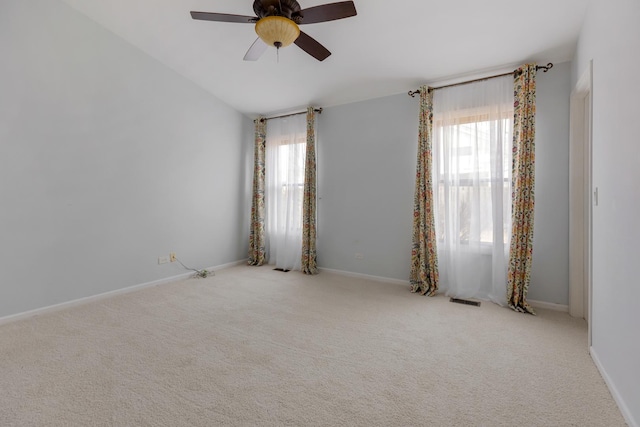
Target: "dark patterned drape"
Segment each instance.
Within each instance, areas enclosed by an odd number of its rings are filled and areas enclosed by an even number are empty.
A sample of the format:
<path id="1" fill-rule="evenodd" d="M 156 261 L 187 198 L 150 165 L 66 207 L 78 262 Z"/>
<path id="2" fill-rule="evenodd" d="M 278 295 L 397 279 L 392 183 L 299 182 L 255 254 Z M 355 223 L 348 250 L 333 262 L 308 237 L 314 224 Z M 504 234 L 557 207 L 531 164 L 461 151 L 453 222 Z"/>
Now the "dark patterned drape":
<path id="1" fill-rule="evenodd" d="M 265 264 L 265 205 L 264 201 L 265 191 L 265 154 L 266 132 L 266 121 L 264 117 L 260 117 L 254 121 L 255 125 L 254 171 L 253 188 L 249 245 L 249 256 L 248 265 L 259 266 Z"/>
<path id="2" fill-rule="evenodd" d="M 514 72 L 514 111 L 512 185 L 512 230 L 508 274 L 507 299 L 509 306 L 517 311 L 535 314 L 534 310 L 526 301 L 530 280 L 532 260 L 535 200 L 534 196 L 535 178 L 535 125 L 536 103 L 536 64 L 526 64 Z"/>
<path id="3" fill-rule="evenodd" d="M 434 213 L 433 209 L 432 168 L 432 137 L 433 115 L 433 89 L 423 85 L 420 89 L 420 110 L 419 133 L 415 194 L 414 201 L 412 264 L 410 278 L 412 292 L 431 296 L 435 294 L 438 289 L 439 281 Z"/>
<path id="4" fill-rule="evenodd" d="M 316 237 L 316 162 L 315 139 L 315 111 L 313 107 L 309 107 L 307 111 L 307 134 L 304 189 L 303 210 L 303 229 L 302 252 L 302 271 L 306 274 L 317 274 Z"/>

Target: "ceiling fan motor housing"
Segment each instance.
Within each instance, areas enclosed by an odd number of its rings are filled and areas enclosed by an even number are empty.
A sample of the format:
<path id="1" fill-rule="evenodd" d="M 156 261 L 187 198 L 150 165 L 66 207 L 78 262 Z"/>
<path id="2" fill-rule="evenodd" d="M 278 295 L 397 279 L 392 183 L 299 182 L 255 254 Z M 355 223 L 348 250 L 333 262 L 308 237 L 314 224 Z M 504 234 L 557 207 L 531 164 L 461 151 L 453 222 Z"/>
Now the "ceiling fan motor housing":
<path id="1" fill-rule="evenodd" d="M 255 0 L 253 6 L 254 11 L 259 19 L 270 16 L 279 16 L 287 18 L 293 21 L 300 26 L 303 17 L 300 12 L 301 8 L 299 4 L 296 0 Z"/>

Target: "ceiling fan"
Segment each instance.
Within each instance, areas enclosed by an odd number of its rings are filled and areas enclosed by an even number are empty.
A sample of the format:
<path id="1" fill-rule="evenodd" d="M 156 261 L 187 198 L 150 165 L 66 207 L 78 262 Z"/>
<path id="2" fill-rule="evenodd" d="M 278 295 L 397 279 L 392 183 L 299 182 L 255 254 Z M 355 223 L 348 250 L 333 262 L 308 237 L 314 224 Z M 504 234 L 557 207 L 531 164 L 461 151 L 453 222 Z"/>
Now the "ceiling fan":
<path id="1" fill-rule="evenodd" d="M 278 49 L 294 43 L 303 50 L 321 62 L 332 54 L 323 45 L 307 34 L 299 29 L 298 25 L 319 23 L 351 17 L 357 14 L 353 0 L 327 4 L 303 9 L 296 0 L 255 0 L 253 6 L 256 17 L 251 16 L 191 11 L 192 19 L 212 21 L 255 24 L 255 30 L 259 37 L 248 50 L 244 58 L 247 61 L 255 61 L 259 59 L 269 46 L 274 46 Z"/>

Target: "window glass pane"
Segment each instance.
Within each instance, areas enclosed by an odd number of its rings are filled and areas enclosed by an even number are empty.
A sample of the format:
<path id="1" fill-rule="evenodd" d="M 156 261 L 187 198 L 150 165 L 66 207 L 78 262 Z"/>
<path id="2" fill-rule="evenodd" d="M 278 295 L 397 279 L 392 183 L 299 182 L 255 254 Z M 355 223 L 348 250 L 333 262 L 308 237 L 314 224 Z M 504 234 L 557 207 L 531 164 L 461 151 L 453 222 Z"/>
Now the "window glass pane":
<path id="1" fill-rule="evenodd" d="M 494 198 L 498 196 L 494 190 L 500 191 L 500 196 L 504 202 L 498 205 L 506 205 L 510 199 L 511 143 L 500 144 L 496 147 L 495 140 L 508 141 L 511 134 L 511 119 L 506 117 L 499 120 L 489 120 L 481 116 L 462 117 L 451 125 L 436 127 L 436 138 L 442 145 L 436 148 L 439 174 L 436 188 L 438 204 L 438 240 L 444 241 L 448 232 L 454 234 L 460 243 L 468 243 L 472 239 L 478 239 L 483 243 L 492 244 L 496 235 L 508 242 L 510 230 L 506 227 L 494 234 Z M 504 217 L 510 214 L 506 207 L 500 214 Z M 445 219 L 457 222 L 454 224 L 445 224 Z"/>

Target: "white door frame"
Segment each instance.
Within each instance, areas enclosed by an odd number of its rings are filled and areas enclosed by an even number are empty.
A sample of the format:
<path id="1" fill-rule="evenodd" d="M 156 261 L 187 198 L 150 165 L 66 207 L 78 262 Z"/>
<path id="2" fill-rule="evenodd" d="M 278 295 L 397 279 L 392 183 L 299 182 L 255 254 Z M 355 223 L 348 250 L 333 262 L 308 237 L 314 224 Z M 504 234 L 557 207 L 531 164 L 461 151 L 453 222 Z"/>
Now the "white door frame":
<path id="1" fill-rule="evenodd" d="M 570 241 L 569 310 L 571 316 L 587 319 L 589 330 L 589 347 L 591 346 L 592 310 L 592 167 L 592 61 L 588 67 L 579 80 L 571 94 L 570 121 L 570 220 L 569 237 Z"/>

